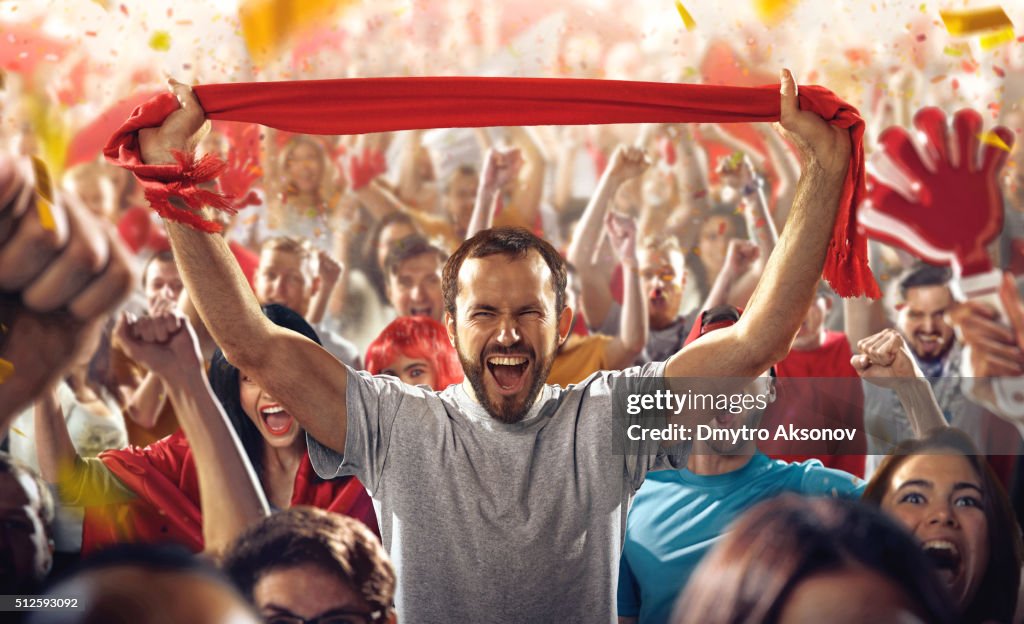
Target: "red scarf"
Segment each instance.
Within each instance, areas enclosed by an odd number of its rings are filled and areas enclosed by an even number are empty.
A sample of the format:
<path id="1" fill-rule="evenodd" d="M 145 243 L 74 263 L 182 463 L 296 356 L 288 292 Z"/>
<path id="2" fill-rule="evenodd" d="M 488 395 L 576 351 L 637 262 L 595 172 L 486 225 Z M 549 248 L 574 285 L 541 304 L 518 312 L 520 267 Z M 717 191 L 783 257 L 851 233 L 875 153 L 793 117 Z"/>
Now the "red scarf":
<path id="1" fill-rule="evenodd" d="M 779 86 L 741 87 L 602 80 L 536 78 L 414 77 L 201 85 L 193 88 L 209 119 L 257 123 L 291 132 L 314 134 L 355 134 L 426 128 L 661 122 L 666 123 L 758 122 L 778 121 L 780 114 Z M 853 150 L 823 274 L 838 294 L 845 296 L 869 295 L 877 298 L 880 294 L 867 263 L 866 239 L 856 230 L 856 208 L 866 193 L 862 139 L 865 125 L 857 110 L 820 86 L 799 87 L 799 108 L 817 113 L 832 124 L 850 131 Z M 136 132 L 141 128 L 156 127 L 179 106 L 175 97 L 168 92 L 140 106 L 110 140 L 104 150 L 107 159 L 136 173 L 159 213 L 168 218 L 177 218 L 209 230 L 215 229 L 186 211 L 177 211 L 166 200 L 176 195 L 193 207 L 204 204 L 229 209 L 231 203 L 195 186 L 215 176 L 218 170 L 207 158 L 197 163 L 184 160 L 176 165 L 146 165 L 141 162 Z"/>
<path id="2" fill-rule="evenodd" d="M 87 508 L 83 528 L 83 555 L 103 547 L 127 541 L 152 543 L 169 541 L 181 544 L 196 552 L 203 550 L 202 522 L 197 471 L 191 450 L 183 433 L 179 431 L 144 448 L 134 447 L 103 452 L 100 457 L 104 464 L 137 498 L 129 503 Z M 314 472 L 308 456 L 304 456 L 296 475 L 290 506 L 306 505 L 354 517 L 367 525 L 375 534 L 379 534 L 372 502 L 361 483 L 353 477 L 325 480 L 319 478 Z"/>

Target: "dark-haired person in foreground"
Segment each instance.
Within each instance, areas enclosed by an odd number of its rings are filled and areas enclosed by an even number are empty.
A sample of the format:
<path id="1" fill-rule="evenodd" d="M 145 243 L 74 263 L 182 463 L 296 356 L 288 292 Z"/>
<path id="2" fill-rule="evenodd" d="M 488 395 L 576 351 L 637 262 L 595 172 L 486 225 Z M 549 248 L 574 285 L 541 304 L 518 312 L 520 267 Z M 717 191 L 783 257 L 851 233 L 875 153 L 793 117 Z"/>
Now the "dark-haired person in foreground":
<path id="1" fill-rule="evenodd" d="M 98 553 L 84 560 L 74 572 L 51 587 L 43 597 L 66 603 L 73 600 L 74 606 L 33 611 L 26 620 L 30 624 L 253 624 L 259 622 L 252 609 L 219 571 L 205 559 L 194 556 L 179 546 L 163 545 L 121 544 Z"/>
<path id="2" fill-rule="evenodd" d="M 236 539 L 225 553 L 221 566 L 244 596 L 254 605 L 268 624 L 294 624 L 301 621 L 346 624 L 382 624 L 396 622 L 393 606 L 395 575 L 391 562 L 376 536 L 361 523 L 345 516 L 310 507 L 294 507 L 274 514 L 254 524 Z"/>
<path id="3" fill-rule="evenodd" d="M 953 606 L 920 550 L 899 526 L 879 512 L 853 501 L 803 498 L 789 494 L 760 504 L 743 515 L 730 529 L 726 538 L 712 551 L 695 572 L 693 581 L 679 598 L 672 620 L 673 624 L 734 624 L 738 622 L 756 622 L 760 624 L 801 624 L 826 621 L 832 624 L 860 624 L 864 622 L 919 624 L 951 624 L 958 621 Z"/>
<path id="4" fill-rule="evenodd" d="M 311 341 L 266 321 L 222 239 L 173 222 L 167 224 L 188 290 L 225 355 L 277 398 L 308 432 L 310 457 L 322 476 L 359 475 L 380 510 L 382 537 L 396 564 L 398 617 L 410 622 L 615 622 L 615 577 L 628 500 L 660 457 L 660 441 L 647 440 L 615 455 L 612 384 L 621 378 L 754 377 L 787 353 L 821 273 L 851 153 L 849 133 L 798 107 L 795 81 L 782 72 L 781 125 L 804 155 L 804 172 L 789 222 L 741 321 L 659 362 L 617 373 L 599 373 L 569 390 L 543 384 L 556 350 L 567 337 L 573 314 L 565 305 L 565 263 L 551 245 L 520 228 L 484 230 L 464 243 L 445 265 L 443 285 L 445 324 L 462 362 L 467 380 L 440 393 L 348 369 Z M 187 85 L 172 84 L 182 108 L 168 116 L 161 127 L 140 130 L 142 157 L 147 163 L 176 162 L 171 151 L 187 149 L 205 114 Z"/>

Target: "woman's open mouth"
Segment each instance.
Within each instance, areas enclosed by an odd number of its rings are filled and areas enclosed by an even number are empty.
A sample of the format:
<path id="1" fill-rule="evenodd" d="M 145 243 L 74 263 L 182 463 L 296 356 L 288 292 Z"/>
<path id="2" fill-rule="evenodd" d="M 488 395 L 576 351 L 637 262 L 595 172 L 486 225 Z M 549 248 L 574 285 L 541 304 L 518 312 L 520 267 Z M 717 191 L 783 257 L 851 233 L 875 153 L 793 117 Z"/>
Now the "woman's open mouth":
<path id="1" fill-rule="evenodd" d="M 942 582 L 948 586 L 952 586 L 961 573 L 962 565 L 962 558 L 959 548 L 953 543 L 947 540 L 935 539 L 922 543 L 922 548 Z"/>
<path id="2" fill-rule="evenodd" d="M 527 370 L 530 364 L 530 358 L 520 355 L 498 355 L 487 358 L 486 363 L 487 368 L 498 387 L 499 393 L 505 395 L 513 395 L 519 392 L 525 384 Z"/>
<path id="3" fill-rule="evenodd" d="M 271 435 L 278 436 L 282 436 L 288 434 L 292 427 L 295 419 L 287 413 L 281 406 L 276 404 L 263 407 L 259 412 L 267 430 Z"/>

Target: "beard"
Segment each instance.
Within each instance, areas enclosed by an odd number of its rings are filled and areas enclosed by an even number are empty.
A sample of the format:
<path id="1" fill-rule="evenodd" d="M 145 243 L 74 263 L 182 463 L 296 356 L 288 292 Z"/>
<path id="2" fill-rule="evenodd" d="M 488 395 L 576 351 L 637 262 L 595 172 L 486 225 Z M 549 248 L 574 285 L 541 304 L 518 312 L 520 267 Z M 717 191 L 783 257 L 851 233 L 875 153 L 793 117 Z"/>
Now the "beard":
<path id="1" fill-rule="evenodd" d="M 464 354 L 457 334 L 455 340 L 455 347 L 466 378 L 470 383 L 479 402 L 493 419 L 505 424 L 513 424 L 522 421 L 530 410 L 546 381 L 552 365 L 558 345 L 557 335 L 552 349 L 542 361 L 534 353 L 530 352 L 530 359 L 535 364 L 531 368 L 532 379 L 527 380 L 525 396 L 521 399 L 517 396 L 499 397 L 497 402 L 491 400 L 484 382 L 484 368 L 487 357 L 515 353 L 522 353 L 523 349 L 496 347 L 485 349 L 478 361 Z"/>

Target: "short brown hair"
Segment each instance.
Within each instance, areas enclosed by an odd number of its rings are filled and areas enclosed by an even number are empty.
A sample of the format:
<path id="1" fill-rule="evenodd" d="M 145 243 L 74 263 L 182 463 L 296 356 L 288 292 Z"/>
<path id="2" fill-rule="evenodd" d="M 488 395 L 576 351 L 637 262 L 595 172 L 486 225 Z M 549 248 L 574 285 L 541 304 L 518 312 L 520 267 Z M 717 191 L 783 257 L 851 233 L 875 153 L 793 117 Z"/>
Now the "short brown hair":
<path id="1" fill-rule="evenodd" d="M 296 506 L 273 514 L 252 526 L 235 540 L 224 555 L 222 568 L 251 603 L 255 584 L 266 574 L 274 570 L 311 563 L 334 575 L 367 602 L 372 610 L 388 614 L 392 606 L 396 581 L 393 566 L 378 539 L 364 524 L 352 518 L 312 507 Z"/>
<path id="2" fill-rule="evenodd" d="M 146 260 L 142 270 L 142 285 L 144 289 L 146 286 L 146 278 L 150 265 L 158 261 L 163 263 L 176 264 L 175 258 L 172 251 L 168 249 L 155 252 Z"/>
<path id="3" fill-rule="evenodd" d="M 456 314 L 456 300 L 458 293 L 458 275 L 464 261 L 469 258 L 481 258 L 496 255 L 504 255 L 517 259 L 525 258 L 530 250 L 536 250 L 542 257 L 552 273 L 552 285 L 556 298 L 556 314 L 561 312 L 565 305 L 567 277 L 566 262 L 555 248 L 545 240 L 523 228 L 515 227 L 500 227 L 484 230 L 463 242 L 445 264 L 442 280 L 442 292 L 446 311 L 454 318 Z"/>
<path id="4" fill-rule="evenodd" d="M 314 252 L 312 245 L 305 239 L 282 235 L 269 238 L 264 241 L 260 246 L 260 256 L 263 252 L 272 251 L 294 254 L 299 260 L 303 268 L 310 274 L 315 275 L 318 269 L 318 258 Z"/>
<path id="5" fill-rule="evenodd" d="M 426 254 L 435 254 L 442 265 L 447 259 L 447 254 L 424 237 L 418 234 L 412 234 L 392 243 L 385 260 L 383 269 L 386 277 L 395 274 L 400 264 L 409 259 Z"/>

